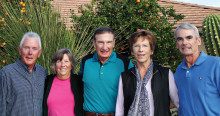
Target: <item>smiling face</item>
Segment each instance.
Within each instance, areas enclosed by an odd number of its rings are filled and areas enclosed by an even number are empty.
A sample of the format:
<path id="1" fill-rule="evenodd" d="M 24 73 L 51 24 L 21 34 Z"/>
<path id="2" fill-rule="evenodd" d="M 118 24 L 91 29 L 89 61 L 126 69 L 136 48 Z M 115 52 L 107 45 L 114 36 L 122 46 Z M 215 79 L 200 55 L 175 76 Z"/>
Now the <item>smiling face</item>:
<path id="1" fill-rule="evenodd" d="M 198 38 L 197 40 L 195 32 L 193 29 L 184 29 L 180 28 L 176 33 L 176 46 L 183 55 L 184 56 L 195 56 L 197 57 L 199 53 L 199 51 L 198 46 L 201 45 L 201 38 Z"/>
<path id="2" fill-rule="evenodd" d="M 20 59 L 22 63 L 29 67 L 29 68 L 31 72 L 35 64 L 38 57 L 40 57 L 41 53 L 41 50 L 39 45 L 39 41 L 33 38 L 28 38 L 30 39 L 25 39 L 23 43 L 21 49 L 19 46 L 18 50 L 19 48 L 19 53 L 21 57 L 21 59 Z"/>
<path id="3" fill-rule="evenodd" d="M 132 49 L 132 54 L 133 54 L 135 58 L 137 63 L 140 64 L 149 63 L 150 61 L 150 57 L 153 53 L 153 51 L 151 49 L 148 39 L 144 39 L 143 37 L 141 37 L 137 38 L 137 41 L 133 44 Z"/>
<path id="4" fill-rule="evenodd" d="M 93 39 L 93 44 L 96 49 L 97 54 L 99 59 L 101 63 L 103 63 L 109 59 L 113 50 L 115 44 L 115 40 L 113 34 L 111 33 L 105 32 L 107 33 L 99 34 L 96 35 L 94 41 Z"/>
<path id="5" fill-rule="evenodd" d="M 56 63 L 56 67 L 55 65 L 56 69 L 56 73 L 57 75 L 56 76 L 60 79 L 66 79 L 70 77 L 71 75 L 72 64 L 71 66 L 72 62 L 70 60 L 68 55 L 66 54 L 64 54 L 62 60 L 57 60 Z"/>

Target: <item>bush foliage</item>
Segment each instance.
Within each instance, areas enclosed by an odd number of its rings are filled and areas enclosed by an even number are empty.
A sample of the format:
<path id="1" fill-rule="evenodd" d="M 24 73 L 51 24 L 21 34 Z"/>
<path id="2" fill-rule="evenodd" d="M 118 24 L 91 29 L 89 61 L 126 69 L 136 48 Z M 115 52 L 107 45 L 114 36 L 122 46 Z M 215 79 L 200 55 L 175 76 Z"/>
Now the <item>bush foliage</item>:
<path id="1" fill-rule="evenodd" d="M 70 30 L 66 30 L 66 27 L 60 17 L 58 13 L 54 12 L 50 2 L 42 0 L 26 0 L 22 1 L 18 0 L 2 0 L 0 3 L 0 8 L 3 10 L 0 10 L 0 70 L 4 66 L 13 63 L 20 57 L 17 48 L 22 37 L 25 32 L 32 31 L 37 33 L 40 35 L 42 42 L 42 52 L 41 57 L 36 62 L 41 65 L 47 69 L 50 75 L 51 72 L 50 65 L 53 55 L 58 49 L 63 48 L 68 48 L 72 50 L 76 58 L 77 63 L 76 70 L 79 70 L 79 63 L 81 56 L 85 55 L 92 50 L 92 46 L 89 44 L 92 38 L 88 32 L 89 23 L 81 24 L 84 28 L 82 29 L 80 33 Z"/>
<path id="2" fill-rule="evenodd" d="M 175 42 L 172 29 L 172 26 L 176 24 L 180 20 L 184 18 L 184 16 L 175 14 L 175 11 L 172 6 L 162 7 L 158 4 L 156 0 L 115 0 L 93 0 L 91 5 L 88 4 L 84 6 L 79 6 L 78 12 L 82 14 L 80 17 L 72 12 L 72 20 L 77 24 L 72 27 L 75 28 L 75 26 L 79 27 L 80 23 L 84 22 L 85 23 L 91 20 L 93 21 L 89 31 L 91 31 L 99 26 L 103 25 L 108 26 L 114 30 L 116 34 L 116 44 L 115 51 L 119 52 L 126 55 L 130 56 L 130 52 L 129 52 L 126 39 L 134 32 L 140 29 L 144 29 L 150 31 L 152 31 L 157 39 L 157 44 L 155 52 L 153 56 L 153 59 L 155 63 L 165 66 L 170 66 L 173 72 L 182 59 L 181 55 L 176 48 Z M 80 26 L 82 30 L 85 27 Z"/>
<path id="3" fill-rule="evenodd" d="M 173 38 L 172 26 L 179 20 L 183 19 L 183 15 L 179 15 L 175 14 L 175 11 L 172 6 L 166 7 L 166 8 L 159 6 L 156 0 L 143 0 L 139 1 L 131 0 L 98 0 L 92 1 L 92 5 L 79 6 L 79 12 L 83 15 L 78 16 L 73 13 L 72 17 L 74 24 L 72 30 L 67 30 L 65 25 L 59 14 L 55 12 L 49 1 L 35 0 L 1 0 L 0 5 L 0 69 L 4 66 L 15 62 L 19 56 L 17 48 L 24 33 L 31 31 L 38 33 L 42 40 L 42 53 L 37 62 L 48 70 L 49 74 L 51 74 L 50 65 L 53 54 L 60 48 L 68 48 L 72 50 L 76 58 L 76 73 L 79 69 L 80 58 L 94 51 L 92 44 L 92 35 L 97 27 L 103 25 L 108 26 L 114 30 L 116 34 L 116 46 L 114 50 L 121 53 L 131 57 L 128 48 L 126 39 L 134 32 L 140 29 L 145 29 L 153 32 L 157 39 L 157 43 L 156 50 L 153 57 L 155 63 L 171 67 L 173 71 L 182 59 L 182 58 L 175 46 L 175 42 Z M 170 23 L 169 20 L 173 20 Z"/>

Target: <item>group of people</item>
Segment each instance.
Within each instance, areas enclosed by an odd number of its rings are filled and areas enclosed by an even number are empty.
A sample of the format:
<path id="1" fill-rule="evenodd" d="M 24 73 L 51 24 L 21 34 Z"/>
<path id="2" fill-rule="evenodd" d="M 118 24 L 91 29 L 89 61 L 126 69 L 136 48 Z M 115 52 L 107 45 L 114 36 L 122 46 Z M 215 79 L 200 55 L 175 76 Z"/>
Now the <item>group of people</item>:
<path id="1" fill-rule="evenodd" d="M 174 73 L 168 68 L 154 64 L 152 57 L 156 44 L 156 39 L 152 32 L 144 30 L 134 32 L 128 39 L 128 43 L 131 53 L 135 59 L 134 65 L 127 57 L 113 51 L 115 44 L 115 36 L 113 31 L 109 27 L 103 26 L 97 28 L 94 34 L 93 45 L 97 52 L 87 55 L 81 59 L 80 70 L 78 74 L 74 74 L 75 64 L 75 59 L 71 50 L 67 48 L 63 48 L 57 51 L 52 58 L 51 67 L 53 74 L 48 75 L 46 70 L 41 66 L 35 63 L 40 56 L 42 51 L 41 46 L 41 40 L 38 34 L 33 32 L 28 32 L 23 35 L 18 49 L 20 56 L 15 63 L 3 67 L 0 71 L 0 116 L 171 116 L 170 110 L 171 104 L 174 104 L 178 110 L 178 116 L 220 116 L 220 58 L 215 56 L 211 56 L 199 51 L 198 46 L 202 44 L 198 29 L 193 25 L 189 23 L 184 23 L 177 28 L 174 33 L 176 45 L 184 59 Z"/>

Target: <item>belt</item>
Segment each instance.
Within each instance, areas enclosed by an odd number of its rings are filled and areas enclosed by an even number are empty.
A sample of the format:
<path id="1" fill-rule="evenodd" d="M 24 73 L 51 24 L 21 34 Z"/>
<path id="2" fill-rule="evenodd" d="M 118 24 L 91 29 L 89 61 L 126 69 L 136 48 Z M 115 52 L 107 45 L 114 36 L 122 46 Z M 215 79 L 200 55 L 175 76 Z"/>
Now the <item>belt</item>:
<path id="1" fill-rule="evenodd" d="M 109 113 L 103 114 L 90 112 L 85 111 L 85 116 L 115 116 L 115 113 Z"/>

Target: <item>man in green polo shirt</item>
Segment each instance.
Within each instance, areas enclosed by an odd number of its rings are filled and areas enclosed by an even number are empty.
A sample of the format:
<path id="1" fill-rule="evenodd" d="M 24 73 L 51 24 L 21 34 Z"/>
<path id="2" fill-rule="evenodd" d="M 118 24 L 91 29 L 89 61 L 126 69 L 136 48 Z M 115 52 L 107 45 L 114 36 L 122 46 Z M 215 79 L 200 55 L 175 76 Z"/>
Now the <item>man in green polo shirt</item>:
<path id="1" fill-rule="evenodd" d="M 118 89 L 119 78 L 121 73 L 130 68 L 133 67 L 131 60 L 124 56 L 116 53 L 113 50 L 113 49 L 115 45 L 115 37 L 113 32 L 110 28 L 105 26 L 100 26 L 102 27 L 97 28 L 94 34 L 93 45 L 96 50 L 95 54 L 90 54 L 82 58 L 81 63 L 79 74 L 83 76 L 82 80 L 84 84 L 84 105 L 85 115 L 88 116 L 95 116 L 99 114 L 105 114 L 109 116 L 114 115 L 117 97 Z"/>

